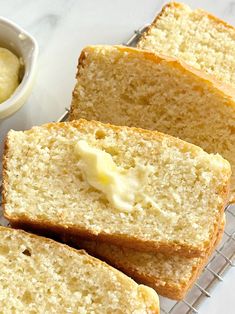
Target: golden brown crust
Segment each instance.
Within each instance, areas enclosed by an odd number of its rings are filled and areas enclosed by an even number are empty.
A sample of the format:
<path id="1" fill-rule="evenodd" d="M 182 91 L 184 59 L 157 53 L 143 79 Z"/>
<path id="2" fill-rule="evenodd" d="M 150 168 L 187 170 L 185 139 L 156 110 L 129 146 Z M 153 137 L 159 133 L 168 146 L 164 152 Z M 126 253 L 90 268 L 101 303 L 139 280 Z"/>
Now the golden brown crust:
<path id="1" fill-rule="evenodd" d="M 199 9 L 192 10 L 192 12 L 199 11 L 203 16 L 207 16 L 208 18 L 212 20 L 218 24 L 222 24 L 226 27 L 234 30 L 235 32 L 235 27 L 229 24 L 223 20 L 206 11 L 203 9 L 199 8 Z M 179 8 L 182 8 L 186 7 L 190 8 L 190 7 L 182 3 L 172 2 L 165 6 Z"/>
<path id="2" fill-rule="evenodd" d="M 156 290 L 158 294 L 176 300 L 182 300 L 193 285 L 196 280 L 202 271 L 208 260 L 210 256 L 221 240 L 223 235 L 225 222 L 223 220 L 215 240 L 208 251 L 205 258 L 199 258 L 197 264 L 193 268 L 191 278 L 186 282 L 177 283 L 173 281 L 164 281 L 160 278 L 153 277 L 149 275 L 141 273 L 134 267 L 127 267 L 124 260 L 120 263 L 115 254 L 106 255 L 105 253 L 100 253 L 99 249 L 95 247 L 100 245 L 97 241 L 94 246 L 87 246 L 81 239 L 75 238 L 67 238 L 65 237 L 64 241 L 71 243 L 76 246 L 81 247 L 88 251 L 91 254 L 109 263 L 125 273 L 136 280 L 137 282 L 145 284 L 151 287 Z"/>
<path id="3" fill-rule="evenodd" d="M 3 209 L 6 202 L 6 192 L 8 184 L 7 166 L 7 161 L 9 152 L 8 137 L 6 137 L 4 141 L 4 150 L 2 162 L 2 205 Z"/>
<path id="4" fill-rule="evenodd" d="M 177 68 L 184 73 L 189 73 L 203 81 L 204 83 L 209 85 L 211 88 L 215 89 L 226 98 L 230 101 L 229 105 L 235 109 L 235 89 L 229 85 L 224 83 L 219 82 L 216 78 L 197 69 L 189 65 L 183 61 L 179 59 L 159 54 L 149 51 L 138 49 L 137 48 L 120 46 L 116 45 L 115 47 L 120 50 L 124 52 L 130 52 L 134 54 L 139 54 L 142 58 L 156 62 L 154 63 L 165 62 L 170 63 L 173 67 Z M 84 50 L 86 51 L 86 47 Z"/>
<path id="5" fill-rule="evenodd" d="M 219 244 L 222 239 L 224 231 L 225 225 L 225 220 L 223 220 L 222 224 L 218 231 L 218 233 L 215 240 L 208 251 L 206 257 L 200 261 L 199 265 L 196 267 L 195 265 L 195 267 L 189 282 L 187 286 L 185 286 L 183 292 L 182 290 L 181 295 L 180 299 L 183 299 L 186 294 L 193 285 L 196 280 L 200 274 L 207 263 L 211 255 L 216 248 Z"/>
<path id="6" fill-rule="evenodd" d="M 74 108 L 76 107 L 76 103 L 73 100 L 76 99 L 76 85 L 72 93 L 72 100 L 71 106 L 70 108 L 68 120 L 71 121 L 76 120 L 76 118 L 74 116 Z M 81 69 L 86 58 L 85 53 L 85 52 L 83 49 L 78 59 L 77 69 L 76 78 L 79 76 L 79 73 L 80 67 Z"/>
<path id="7" fill-rule="evenodd" d="M 47 234 L 47 232 L 59 238 L 64 237 L 67 235 L 81 237 L 85 239 L 103 242 L 125 247 L 130 248 L 135 248 L 141 251 L 150 252 L 160 252 L 170 255 L 173 253 L 181 255 L 179 256 L 192 257 L 205 256 L 205 251 L 207 247 L 200 250 L 192 248 L 188 245 L 170 244 L 167 245 L 166 243 L 162 242 L 155 243 L 150 241 L 145 241 L 138 239 L 129 236 L 128 238 L 122 235 L 114 234 L 106 234 L 102 232 L 97 235 L 88 230 L 80 228 L 76 228 L 72 226 L 67 226 L 56 224 L 51 223 L 50 221 L 42 220 L 34 220 L 29 218 L 25 216 L 14 217 L 10 216 L 4 211 L 4 216 L 10 223 L 12 227 L 17 228 L 23 229 L 29 231 L 38 232 L 43 235 Z"/>
<path id="8" fill-rule="evenodd" d="M 235 108 L 235 89 L 228 85 L 224 83 L 219 82 L 216 78 L 193 67 L 181 60 L 176 58 L 160 54 L 157 54 L 153 52 L 141 49 L 130 47 L 115 45 L 113 47 L 124 53 L 124 52 L 128 52 L 133 54 L 133 58 L 136 54 L 140 58 L 144 59 L 149 60 L 155 63 L 165 62 L 169 63 L 173 67 L 177 68 L 184 73 L 189 73 L 198 79 L 202 80 L 204 83 L 209 85 L 213 89 L 217 89 L 217 91 L 230 101 L 229 104 L 230 106 Z M 86 55 L 90 51 L 94 50 L 95 47 L 106 47 L 106 45 L 101 46 L 89 46 L 83 49 L 82 53 L 81 62 L 81 67 L 85 61 Z M 79 70 L 78 70 L 77 74 L 77 78 L 79 78 Z M 79 64 L 77 68 L 79 69 Z M 72 114 L 72 109 L 71 112 Z"/>
<path id="9" fill-rule="evenodd" d="M 227 104 L 235 108 L 235 89 L 229 85 L 224 83 L 219 82 L 215 77 L 201 71 L 189 65 L 183 61 L 176 58 L 154 53 L 154 52 L 136 48 L 117 45 L 114 45 L 115 48 L 119 49 L 119 51 L 132 53 L 134 57 L 134 55 L 139 55 L 140 58 L 144 59 L 149 60 L 156 63 L 165 62 L 169 63 L 172 67 L 177 68 L 184 73 L 188 73 L 192 75 L 198 79 L 201 79 L 205 84 L 209 85 L 211 89 L 215 89 L 226 98 L 229 100 Z M 84 63 L 86 59 L 86 54 L 93 50 L 95 46 L 88 46 L 83 49 L 79 58 L 79 62 L 78 62 L 76 78 L 79 80 L 80 69 L 82 68 Z M 76 119 L 76 114 L 75 114 L 77 102 L 74 100 L 77 98 L 76 85 L 75 85 L 69 117 L 70 122 L 71 121 Z M 104 48 L 105 46 L 99 46 Z"/>
<path id="10" fill-rule="evenodd" d="M 5 148 L 3 160 L 3 210 L 5 218 L 9 220 L 12 226 L 16 226 L 36 230 L 41 230 L 44 232 L 49 229 L 52 232 L 58 235 L 65 234 L 75 235 L 88 238 L 89 239 L 112 243 L 117 245 L 132 248 L 136 248 L 148 252 L 162 252 L 169 255 L 174 252 L 182 256 L 189 257 L 195 257 L 204 256 L 215 238 L 221 221 L 228 191 L 229 182 L 225 183 L 225 185 L 221 187 L 221 191 L 219 191 L 224 200 L 224 204 L 218 210 L 218 214 L 214 225 L 214 229 L 211 233 L 210 238 L 206 241 L 202 247 L 193 247 L 187 244 L 179 243 L 169 243 L 152 241 L 148 241 L 125 235 L 114 233 L 116 234 L 110 234 L 103 232 L 96 234 L 90 230 L 80 226 L 68 225 L 64 225 L 63 222 L 56 224 L 44 219 L 31 219 L 24 215 L 18 215 L 16 216 L 8 214 L 5 205 L 7 202 L 7 197 L 6 193 L 8 181 L 7 178 L 7 163 L 6 161 L 8 157 L 9 151 L 8 139 L 5 140 Z M 202 150 L 196 146 L 162 133 L 155 131 L 126 127 L 121 127 L 94 121 L 88 121 L 95 127 L 101 125 L 108 127 L 117 132 L 121 129 L 124 129 L 138 131 L 144 138 L 158 141 L 163 138 L 167 138 L 172 141 L 180 147 L 190 146 L 197 150 Z M 68 123 L 74 127 L 82 129 L 86 125 L 87 121 L 83 119 L 71 122 L 53 123 L 44 124 L 46 125 L 42 126 L 48 129 L 53 128 L 66 128 Z M 26 133 L 31 131 L 29 129 Z"/>

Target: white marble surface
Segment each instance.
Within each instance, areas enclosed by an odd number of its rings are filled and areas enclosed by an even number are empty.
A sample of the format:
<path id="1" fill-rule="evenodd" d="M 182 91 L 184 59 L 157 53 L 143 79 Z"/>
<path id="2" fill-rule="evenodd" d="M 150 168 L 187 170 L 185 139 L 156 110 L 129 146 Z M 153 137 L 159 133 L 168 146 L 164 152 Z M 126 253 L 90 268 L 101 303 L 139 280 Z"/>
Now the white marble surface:
<path id="1" fill-rule="evenodd" d="M 118 44 L 124 42 L 132 34 L 133 30 L 152 20 L 156 13 L 166 1 L 152 0 L 121 0 L 117 1 L 103 0 L 41 0 L 37 1 L 31 0 L 0 0 L 0 14 L 14 21 L 34 35 L 39 44 L 40 52 L 37 79 L 32 94 L 24 107 L 14 115 L 0 122 L 0 135 L 1 147 L 6 132 L 11 128 L 18 130 L 25 129 L 37 124 L 57 120 L 64 111 L 65 107 L 70 105 L 72 91 L 75 81 L 77 59 L 82 48 L 88 44 Z M 200 308 L 200 314 L 235 314 L 235 268 L 226 274 L 225 281 L 217 286 L 214 290 L 211 299 L 207 300 Z M 201 7 L 231 23 L 235 23 L 235 2 L 227 0 L 205 0 L 191 1 L 185 0 L 192 8 Z"/>

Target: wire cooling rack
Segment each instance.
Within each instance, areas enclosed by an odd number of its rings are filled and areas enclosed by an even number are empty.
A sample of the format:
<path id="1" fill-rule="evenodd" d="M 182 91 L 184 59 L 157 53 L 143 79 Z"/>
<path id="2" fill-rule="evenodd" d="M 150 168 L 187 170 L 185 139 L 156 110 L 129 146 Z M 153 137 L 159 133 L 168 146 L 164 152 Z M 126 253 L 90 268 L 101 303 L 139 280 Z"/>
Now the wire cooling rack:
<path id="1" fill-rule="evenodd" d="M 223 277 L 226 271 L 235 266 L 235 205 L 228 205 L 225 210 L 226 218 L 226 226 L 222 241 L 211 257 L 197 281 L 189 292 L 184 300 L 180 301 L 173 301 L 166 298 L 160 297 L 161 313 L 166 314 L 188 314 L 199 313 L 198 309 L 200 305 L 206 298 L 210 298 L 212 289 L 218 283 L 223 281 Z M 135 31 L 133 36 L 123 45 L 135 47 L 139 38 L 148 26 L 146 25 Z M 65 112 L 58 120 L 59 123 L 67 120 L 69 113 L 69 109 L 65 107 Z M 0 225 L 7 225 L 8 223 L 3 217 L 2 212 L 0 207 Z M 0 186 L 1 188 L 1 181 Z"/>

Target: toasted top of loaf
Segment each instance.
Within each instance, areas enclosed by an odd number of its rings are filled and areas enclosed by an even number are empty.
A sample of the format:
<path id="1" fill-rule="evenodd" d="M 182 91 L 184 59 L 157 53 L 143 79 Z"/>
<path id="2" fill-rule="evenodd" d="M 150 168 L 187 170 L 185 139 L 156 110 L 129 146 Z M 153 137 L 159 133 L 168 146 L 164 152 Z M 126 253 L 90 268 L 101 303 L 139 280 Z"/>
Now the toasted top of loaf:
<path id="1" fill-rule="evenodd" d="M 107 123 L 139 127 L 164 132 L 200 146 L 209 153 L 219 153 L 230 162 L 235 169 L 235 138 L 234 134 L 235 124 L 235 110 L 234 91 L 219 84 L 195 69 L 191 68 L 178 60 L 157 55 L 153 53 L 132 48 L 117 46 L 91 46 L 84 49 L 79 60 L 77 79 L 77 83 L 74 90 L 70 119 L 84 118 L 90 120 L 94 119 Z M 232 193 L 235 189 L 235 173 L 232 179 Z"/>
<path id="2" fill-rule="evenodd" d="M 231 172 L 229 163 L 218 155 L 208 154 L 198 147 L 167 135 L 151 131 L 133 128 L 112 126 L 93 121 L 80 120 L 67 123 L 53 123 L 33 128 L 27 131 L 10 131 L 6 140 L 6 147 L 4 159 L 3 197 L 4 215 L 12 222 L 23 221 L 42 226 L 61 228 L 65 231 L 102 239 L 127 246 L 136 247 L 150 251 L 178 251 L 188 256 L 204 254 L 217 232 L 218 224 L 221 219 L 226 198 L 226 193 Z M 88 183 L 79 165 L 79 158 L 74 151 L 79 140 L 84 140 L 92 147 L 99 149 L 108 153 L 123 174 L 139 165 L 152 167 L 147 175 L 147 179 L 133 202 L 131 210 L 123 210 L 112 205 L 103 193 Z M 144 194 L 148 196 L 147 202 L 143 197 Z"/>
<path id="3" fill-rule="evenodd" d="M 235 28 L 201 9 L 191 10 L 186 4 L 171 2 L 164 7 L 159 15 L 155 19 L 140 39 L 137 45 L 140 48 L 182 59 L 187 63 L 194 67 L 214 76 L 220 81 L 229 84 L 235 87 L 235 74 L 233 70 L 235 67 Z"/>
<path id="4" fill-rule="evenodd" d="M 95 241 L 89 241 L 87 240 L 73 238 L 69 240 L 75 245 L 85 249 L 90 253 L 95 255 L 108 262 L 112 265 L 118 268 L 139 282 L 144 283 L 153 288 L 161 295 L 170 298 L 179 300 L 183 299 L 207 261 L 209 256 L 221 240 L 224 229 L 224 220 L 220 227 L 217 237 L 208 252 L 207 256 L 203 258 L 187 258 L 175 255 L 167 256 L 161 253 L 156 253 L 154 254 L 136 251 L 135 249 L 130 249 Z"/>
<path id="5" fill-rule="evenodd" d="M 79 251 L 75 250 L 51 240 L 33 235 L 19 230 L 15 230 L 8 228 L 0 227 L 0 258 L 1 278 L 0 282 L 1 298 L 1 308 L 4 309 L 4 313 L 75 313 L 82 314 L 99 313 L 159 313 L 158 296 L 152 289 L 142 285 L 138 285 L 132 280 L 120 272 L 104 263 L 90 256 L 83 251 Z"/>

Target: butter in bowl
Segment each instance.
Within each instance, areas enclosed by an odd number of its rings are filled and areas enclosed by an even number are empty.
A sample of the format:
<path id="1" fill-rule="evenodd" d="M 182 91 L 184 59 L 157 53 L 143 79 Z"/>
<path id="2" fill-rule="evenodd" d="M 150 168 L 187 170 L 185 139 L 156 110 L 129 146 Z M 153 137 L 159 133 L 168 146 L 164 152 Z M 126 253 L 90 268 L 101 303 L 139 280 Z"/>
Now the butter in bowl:
<path id="1" fill-rule="evenodd" d="M 21 28 L 7 19 L 0 17 L 0 119 L 6 118 L 6 117 L 11 115 L 19 109 L 26 101 L 31 91 L 36 71 L 36 63 L 38 55 L 38 46 L 34 38 Z"/>

